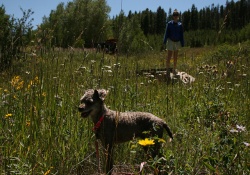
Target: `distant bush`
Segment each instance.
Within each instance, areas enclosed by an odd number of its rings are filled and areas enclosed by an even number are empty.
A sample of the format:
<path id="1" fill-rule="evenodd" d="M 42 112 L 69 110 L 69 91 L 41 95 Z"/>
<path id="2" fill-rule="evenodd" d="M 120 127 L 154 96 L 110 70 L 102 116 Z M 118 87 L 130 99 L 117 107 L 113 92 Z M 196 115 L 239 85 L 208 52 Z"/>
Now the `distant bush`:
<path id="1" fill-rule="evenodd" d="M 243 41 L 250 40 L 250 23 L 244 27 L 239 33 L 239 37 L 241 41 Z"/>
<path id="2" fill-rule="evenodd" d="M 15 19 L 14 17 L 11 18 L 10 16 L 6 14 L 3 4 L 0 8 L 0 61 L 0 65 L 1 63 L 0 71 L 1 71 L 11 66 L 14 58 L 21 58 L 24 51 L 26 47 L 31 41 L 32 35 L 32 27 L 33 29 L 31 22 L 34 20 L 30 18 L 33 13 L 30 9 L 26 11 L 22 9 L 21 10 L 23 14 L 23 17 L 19 19 Z"/>

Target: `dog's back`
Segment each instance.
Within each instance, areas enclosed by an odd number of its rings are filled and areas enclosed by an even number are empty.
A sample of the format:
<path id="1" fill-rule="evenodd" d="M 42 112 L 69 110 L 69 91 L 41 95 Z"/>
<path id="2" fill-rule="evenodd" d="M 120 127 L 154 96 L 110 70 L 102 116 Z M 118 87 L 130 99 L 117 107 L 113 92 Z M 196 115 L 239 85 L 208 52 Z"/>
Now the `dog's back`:
<path id="1" fill-rule="evenodd" d="M 163 129 L 164 128 L 167 132 L 170 137 L 173 138 L 170 130 L 165 121 L 161 119 L 150 113 L 144 112 L 118 112 L 110 110 L 109 111 L 105 117 L 104 122 L 105 130 L 109 130 L 109 133 L 114 133 L 113 137 L 115 137 L 114 140 L 116 143 L 125 142 L 137 137 L 145 138 L 146 137 L 150 134 L 155 135 L 159 135 L 157 136 L 162 137 Z"/>

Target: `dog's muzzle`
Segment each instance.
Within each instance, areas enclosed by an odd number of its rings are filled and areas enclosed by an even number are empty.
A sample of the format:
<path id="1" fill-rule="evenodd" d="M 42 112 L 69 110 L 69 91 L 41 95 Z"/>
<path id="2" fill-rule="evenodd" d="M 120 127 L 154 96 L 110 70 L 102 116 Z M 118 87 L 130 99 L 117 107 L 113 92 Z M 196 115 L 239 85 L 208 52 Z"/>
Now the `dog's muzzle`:
<path id="1" fill-rule="evenodd" d="M 89 116 L 88 115 L 91 113 L 91 109 L 87 110 L 89 109 L 86 109 L 86 105 L 84 104 L 80 104 L 78 108 L 79 112 L 81 113 L 81 117 L 85 118 Z"/>

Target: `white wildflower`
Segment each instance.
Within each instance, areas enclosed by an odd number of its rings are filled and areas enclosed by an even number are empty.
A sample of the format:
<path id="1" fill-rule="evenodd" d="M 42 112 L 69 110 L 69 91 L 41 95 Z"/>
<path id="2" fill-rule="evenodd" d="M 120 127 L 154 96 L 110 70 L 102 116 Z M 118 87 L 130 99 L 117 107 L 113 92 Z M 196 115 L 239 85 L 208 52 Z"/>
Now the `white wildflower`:
<path id="1" fill-rule="evenodd" d="M 244 142 L 243 143 L 246 147 L 250 147 L 250 143 Z"/>
<path id="2" fill-rule="evenodd" d="M 236 127 L 240 133 L 242 130 L 243 132 L 247 130 L 246 129 L 245 127 L 240 125 L 236 125 Z"/>
<path id="3" fill-rule="evenodd" d="M 234 129 L 231 129 L 230 132 L 233 133 L 238 133 L 238 130 Z"/>

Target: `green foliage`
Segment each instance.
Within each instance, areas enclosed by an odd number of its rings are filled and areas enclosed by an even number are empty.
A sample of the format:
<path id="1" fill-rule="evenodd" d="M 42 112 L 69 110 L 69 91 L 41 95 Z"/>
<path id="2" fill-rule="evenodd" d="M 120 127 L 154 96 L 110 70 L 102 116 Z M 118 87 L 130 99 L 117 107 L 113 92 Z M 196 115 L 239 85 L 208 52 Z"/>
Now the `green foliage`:
<path id="1" fill-rule="evenodd" d="M 108 22 L 108 14 L 110 10 L 110 7 L 108 7 L 106 1 L 82 0 L 77 0 L 72 2 L 68 2 L 65 6 L 63 2 L 57 6 L 56 10 L 52 10 L 49 17 L 45 17 L 43 22 L 41 25 L 41 30 L 50 30 L 52 31 L 50 35 L 52 36 L 51 41 L 53 46 L 66 48 L 70 46 L 73 47 L 93 47 L 95 43 L 106 41 L 110 26 Z"/>
<path id="2" fill-rule="evenodd" d="M 8 26 L 10 26 L 10 23 L 9 16 L 5 14 L 5 10 L 3 6 L 3 4 L 0 8 L 0 62 L 1 66 L 0 71 L 4 70 L 7 67 L 11 65 L 10 53 L 9 52 L 10 48 L 11 34 L 10 36 L 11 30 Z"/>
<path id="3" fill-rule="evenodd" d="M 23 13 L 23 17 L 19 19 L 15 19 L 14 17 L 10 18 L 9 15 L 6 15 L 4 6 L 2 5 L 0 8 L 0 40 L 0 65 L 1 63 L 0 71 L 2 71 L 11 66 L 14 58 L 20 59 L 23 58 L 25 54 L 25 50 L 27 46 L 31 41 L 32 37 L 32 25 L 33 17 L 31 20 L 30 18 L 33 13 L 30 9 L 26 11 L 26 10 L 21 9 L 22 13 Z"/>
<path id="4" fill-rule="evenodd" d="M 250 39 L 249 37 L 250 35 L 250 23 L 247 25 L 242 29 L 241 30 L 239 33 L 239 37 L 238 37 L 240 41 L 245 41 Z"/>
<path id="5" fill-rule="evenodd" d="M 119 35 L 119 43 L 118 48 L 120 52 L 125 53 L 140 53 L 145 52 L 147 47 L 146 42 L 146 37 L 144 36 L 139 24 L 138 21 L 137 17 L 133 17 L 129 20 L 125 20 L 122 25 L 122 28 Z"/>

